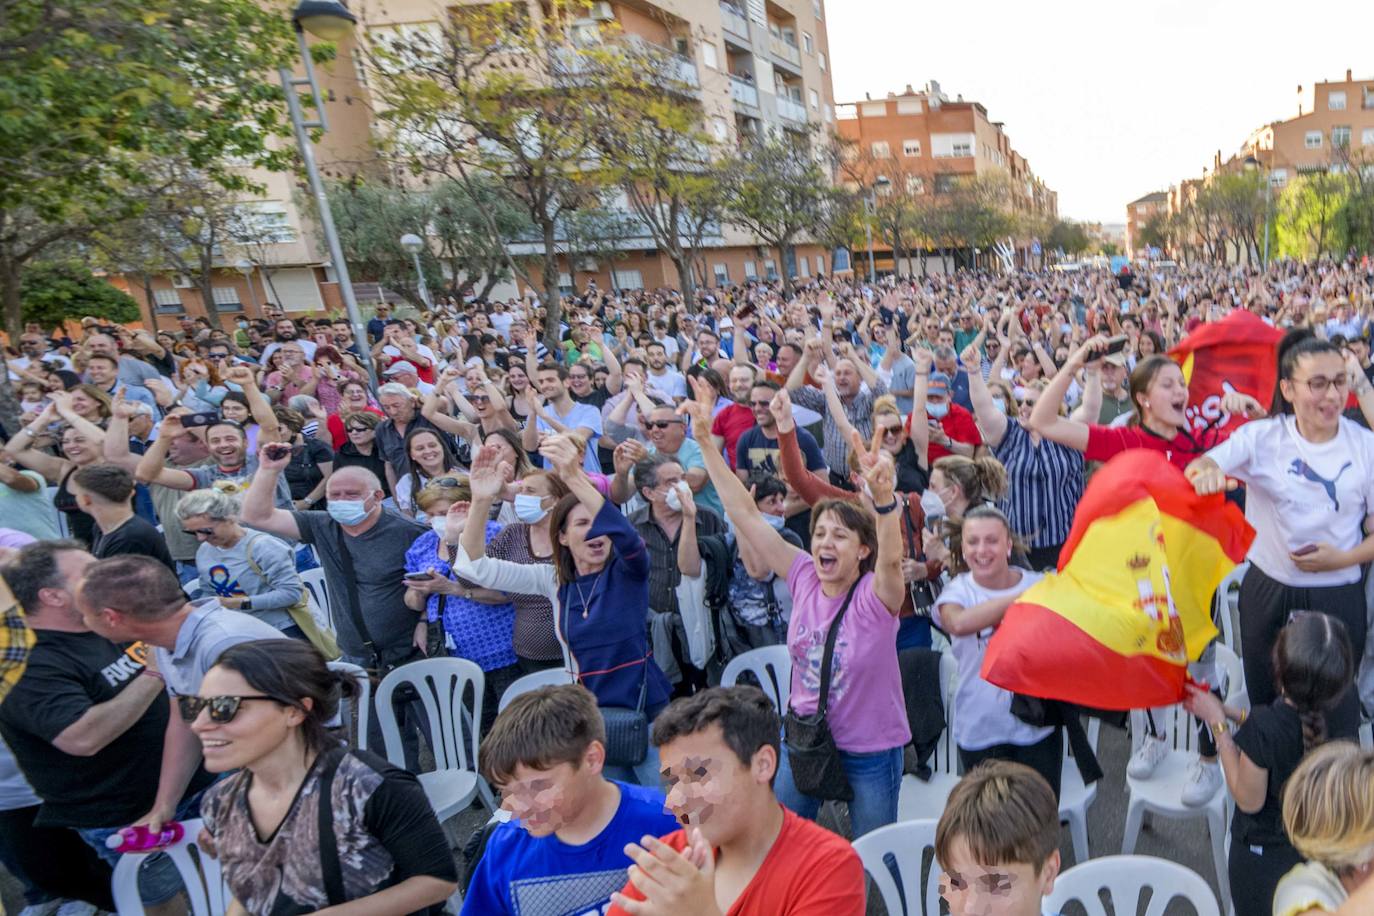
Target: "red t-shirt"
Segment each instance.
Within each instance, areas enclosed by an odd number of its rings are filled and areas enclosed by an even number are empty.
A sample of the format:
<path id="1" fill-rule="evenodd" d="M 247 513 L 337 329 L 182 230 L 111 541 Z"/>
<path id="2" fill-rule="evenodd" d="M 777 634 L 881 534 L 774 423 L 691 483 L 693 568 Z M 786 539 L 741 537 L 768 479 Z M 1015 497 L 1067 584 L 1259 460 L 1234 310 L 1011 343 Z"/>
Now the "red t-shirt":
<path id="1" fill-rule="evenodd" d="M 753 878 L 727 912 L 726 916 L 862 916 L 865 912 L 865 880 L 861 861 L 849 843 L 834 833 L 784 808 L 781 831 Z M 680 830 L 661 839 L 679 853 L 687 844 L 685 831 Z M 621 893 L 634 900 L 646 899 L 632 884 L 628 883 Z M 606 916 L 627 916 L 624 910 L 613 904 Z"/>
<path id="2" fill-rule="evenodd" d="M 723 436 L 727 460 L 731 469 L 736 469 L 736 446 L 738 441 L 745 432 L 757 424 L 753 412 L 749 407 L 738 404 L 730 404 L 718 413 L 713 421 L 711 431 L 714 436 Z"/>
<path id="3" fill-rule="evenodd" d="M 337 413 L 331 413 L 327 419 L 327 426 L 331 434 L 333 447 L 337 452 L 347 440 L 347 433 L 341 416 Z M 384 418 L 385 414 L 379 409 L 369 406 L 363 409 Z"/>
<path id="4" fill-rule="evenodd" d="M 1132 449 L 1144 449 L 1162 452 L 1170 463 L 1182 470 L 1206 450 L 1183 433 L 1171 440 L 1166 440 L 1137 426 L 1114 427 L 1089 424 L 1087 446 L 1083 454 L 1087 460 L 1106 461 L 1124 451 Z"/>
<path id="5" fill-rule="evenodd" d="M 940 419 L 941 426 L 946 435 L 952 440 L 970 444 L 976 447 L 981 446 L 983 442 L 974 417 L 967 409 L 951 401 L 946 415 Z M 932 465 L 937 459 L 954 453 L 947 448 L 932 441 L 928 447 L 928 462 Z"/>

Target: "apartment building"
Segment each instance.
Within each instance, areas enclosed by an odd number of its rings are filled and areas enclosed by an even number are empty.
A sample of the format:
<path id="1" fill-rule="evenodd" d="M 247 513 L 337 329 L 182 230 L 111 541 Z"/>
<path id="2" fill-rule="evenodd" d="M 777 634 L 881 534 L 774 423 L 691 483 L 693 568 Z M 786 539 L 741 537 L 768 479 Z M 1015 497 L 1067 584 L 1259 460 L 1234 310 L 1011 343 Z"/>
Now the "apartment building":
<path id="1" fill-rule="evenodd" d="M 1298 87 L 1298 112 L 1293 118 L 1267 124 L 1253 131 L 1236 155 L 1222 165 L 1222 169 L 1252 156 L 1270 170 L 1271 180 L 1276 189 L 1284 187 L 1294 176 L 1308 172 L 1341 171 L 1351 167 L 1374 168 L 1374 77 L 1357 81 L 1347 68 L 1344 80 L 1319 82 L 1307 88 Z"/>
<path id="2" fill-rule="evenodd" d="M 723 144 L 770 130 L 834 129 L 835 110 L 823 0 L 604 0 L 590 4 L 585 20 L 572 25 L 591 34 L 609 23 L 630 40 L 645 42 L 678 55 L 681 78 L 697 92 L 707 129 Z M 142 277 L 114 277 L 110 279 L 141 302 L 152 323 L 170 326 L 179 315 L 208 316 L 229 325 L 239 314 L 260 315 L 263 303 L 278 303 L 286 312 L 303 314 L 342 309 L 342 299 L 318 228 L 298 206 L 295 175 L 262 173 L 253 176 L 265 188 L 261 198 L 244 204 L 262 211 L 275 229 L 275 241 L 247 246 L 226 245 L 214 283 L 214 301 L 207 304 L 188 277 L 169 275 L 153 279 L 153 302 L 147 302 Z M 411 32 L 436 32 L 454 8 L 486 0 L 389 0 L 385 3 L 351 3 L 359 22 L 355 35 L 338 43 L 338 54 L 331 64 L 317 68 L 330 127 L 315 149 L 325 178 L 342 178 L 379 169 L 372 143 L 379 129 L 368 87 L 365 42 Z M 714 286 L 789 275 L 804 278 L 833 271 L 832 253 L 817 245 L 799 245 L 782 257 L 742 232 L 723 225 L 702 260 L 698 282 Z M 565 292 L 585 288 L 592 279 L 602 289 L 677 287 L 677 271 L 648 236 L 620 240 L 615 258 L 598 260 L 582 257 L 564 260 L 560 283 Z M 376 300 L 384 293 L 373 284 L 354 283 L 359 301 Z M 495 296 L 525 294 L 525 283 L 498 286 Z M 233 266 L 246 259 L 255 263 L 246 274 Z M 516 253 L 533 255 L 535 247 L 523 244 Z M 542 280 L 536 275 L 530 290 L 542 291 Z M 539 0 L 529 0 L 534 15 Z"/>
<path id="3" fill-rule="evenodd" d="M 1012 211 L 1057 219 L 1057 193 L 1036 176 L 1027 159 L 1013 147 L 1002 122 L 992 121 L 982 103 L 947 96 L 933 80 L 920 92 L 907 85 L 903 92 L 842 105 L 837 111 L 837 132 L 864 161 L 865 170 L 871 174 L 876 193 L 892 193 L 895 188 L 910 194 L 940 194 L 949 191 L 961 177 L 1001 173 L 1010 179 Z M 1015 239 L 1018 263 L 1031 263 L 1032 238 Z M 886 262 L 886 269 L 893 269 L 891 250 L 875 244 L 875 257 Z"/>
<path id="4" fill-rule="evenodd" d="M 1127 204 L 1127 218 L 1125 228 L 1125 248 L 1127 257 L 1133 259 L 1144 254 L 1143 247 L 1138 240 L 1140 230 L 1149 220 L 1157 215 L 1169 213 L 1169 193 L 1165 191 L 1157 191 L 1146 195 Z"/>

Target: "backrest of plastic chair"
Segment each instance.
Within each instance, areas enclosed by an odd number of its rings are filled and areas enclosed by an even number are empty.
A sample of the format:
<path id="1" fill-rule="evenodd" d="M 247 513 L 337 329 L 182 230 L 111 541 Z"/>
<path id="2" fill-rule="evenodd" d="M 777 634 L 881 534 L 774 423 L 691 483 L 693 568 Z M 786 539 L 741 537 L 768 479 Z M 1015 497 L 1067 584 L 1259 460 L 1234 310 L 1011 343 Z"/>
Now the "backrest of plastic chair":
<path id="1" fill-rule="evenodd" d="M 889 916 L 940 916 L 939 889 L 940 866 L 935 862 L 934 851 L 937 820 L 909 820 L 878 828 L 853 841 L 853 847 L 860 857 L 865 870 L 878 888 Z M 927 849 L 929 852 L 929 871 L 925 873 Z"/>
<path id="2" fill-rule="evenodd" d="M 1096 716 L 1081 716 L 1089 743 L 1095 752 L 1097 750 L 1102 720 Z M 1067 729 L 1063 729 L 1064 759 L 1064 766 L 1065 770 L 1072 766 L 1077 766 L 1072 761 L 1073 756 L 1072 749 L 1069 741 Z"/>
<path id="3" fill-rule="evenodd" d="M 1215 647 L 1215 660 L 1218 673 L 1226 672 L 1227 690 L 1223 701 L 1228 705 L 1242 704 L 1246 709 L 1249 707 L 1248 692 L 1244 674 L 1244 666 L 1237 653 L 1226 645 L 1218 643 Z"/>
<path id="4" fill-rule="evenodd" d="M 333 612 L 329 599 L 328 587 L 324 569 L 319 566 L 299 573 L 302 582 L 311 599 L 322 613 L 323 618 L 331 630 L 338 631 L 334 624 Z"/>
<path id="5" fill-rule="evenodd" d="M 1077 900 L 1089 916 L 1107 916 L 1098 892 L 1106 889 L 1115 913 L 1138 913 L 1142 889 L 1151 888 L 1152 896 L 1141 916 L 1161 916 L 1170 902 L 1180 897 L 1190 902 L 1198 916 L 1221 916 L 1217 900 L 1206 881 L 1196 873 L 1177 863 L 1153 857 L 1129 855 L 1097 858 L 1075 866 L 1057 877 L 1053 891 L 1045 898 L 1044 909 L 1048 912 L 1061 911 L 1068 902 Z"/>
<path id="6" fill-rule="evenodd" d="M 361 750 L 367 749 L 371 701 L 371 680 L 366 670 L 357 665 L 341 661 L 328 662 L 329 669 L 349 675 L 355 683 L 356 694 L 352 701 L 357 717 L 357 733 L 353 739 L 353 746 Z"/>
<path id="7" fill-rule="evenodd" d="M 1249 563 L 1245 562 L 1238 565 L 1221 581 L 1214 596 L 1213 619 L 1220 632 L 1220 641 L 1235 652 L 1239 652 L 1240 648 L 1237 641 L 1236 624 L 1234 613 L 1238 605 L 1240 584 L 1249 568 Z"/>
<path id="8" fill-rule="evenodd" d="M 485 680 L 482 670 L 476 663 L 463 658 L 445 657 L 420 660 L 403 665 L 390 672 L 378 685 L 375 706 L 385 745 L 387 759 L 395 765 L 405 767 L 404 749 L 392 702 L 395 691 L 404 684 L 412 685 L 426 714 L 436 770 L 458 769 L 476 772 L 478 749 L 478 734 L 471 724 L 480 722 Z M 472 700 L 469 707 L 464 700 L 471 684 Z"/>
<path id="9" fill-rule="evenodd" d="M 510 684 L 503 693 L 498 702 L 498 713 L 502 711 L 519 695 L 547 686 L 556 686 L 574 683 L 574 679 L 570 672 L 563 668 L 551 668 L 522 676 Z"/>
<path id="10" fill-rule="evenodd" d="M 773 645 L 750 650 L 735 657 L 728 663 L 722 675 L 722 686 L 736 685 L 741 674 L 746 671 L 752 673 L 767 696 L 773 700 L 780 714 L 786 713 L 790 699 L 790 684 L 792 664 L 790 655 L 785 645 Z"/>
<path id="11" fill-rule="evenodd" d="M 176 867 L 187 893 L 191 916 L 222 916 L 227 912 L 231 896 L 224 882 L 224 876 L 219 860 L 206 853 L 197 841 L 204 824 L 199 818 L 183 822 L 184 835 L 181 841 L 163 850 Z M 118 916 L 143 916 L 145 911 L 138 889 L 138 875 L 140 864 L 154 853 L 122 855 L 114 871 L 112 882 L 112 892 Z"/>
<path id="12" fill-rule="evenodd" d="M 939 738 L 935 753 L 929 763 L 936 773 L 957 774 L 959 770 L 959 763 L 956 745 L 953 738 L 955 715 L 953 699 L 958 679 L 958 664 L 952 652 L 942 652 L 940 656 L 939 671 L 939 683 L 946 722 L 946 726 Z"/>

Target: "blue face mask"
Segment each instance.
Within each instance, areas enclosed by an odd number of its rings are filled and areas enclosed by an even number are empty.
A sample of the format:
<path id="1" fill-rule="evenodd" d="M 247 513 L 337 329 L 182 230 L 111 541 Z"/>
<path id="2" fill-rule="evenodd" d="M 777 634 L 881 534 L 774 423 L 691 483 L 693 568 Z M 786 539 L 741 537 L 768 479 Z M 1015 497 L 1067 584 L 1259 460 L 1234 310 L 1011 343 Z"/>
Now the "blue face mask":
<path id="1" fill-rule="evenodd" d="M 940 419 L 946 416 L 948 412 L 949 406 L 947 402 L 933 403 L 926 403 L 926 411 L 929 417 Z"/>
<path id="2" fill-rule="evenodd" d="M 328 514 L 337 522 L 342 525 L 352 526 L 360 524 L 368 515 L 368 511 L 365 500 L 329 500 L 327 507 Z"/>
<path id="3" fill-rule="evenodd" d="M 535 524 L 542 520 L 549 511 L 543 507 L 543 497 L 532 494 L 516 494 L 514 502 L 514 510 L 519 520 L 527 524 Z"/>
<path id="4" fill-rule="evenodd" d="M 992 400 L 993 404 L 998 412 L 1005 413 L 1006 409 L 1006 403 L 1004 398 L 993 398 Z"/>
<path id="5" fill-rule="evenodd" d="M 776 530 L 780 530 L 786 525 L 786 518 L 782 516 L 773 515 L 765 513 L 761 513 L 763 519 Z"/>

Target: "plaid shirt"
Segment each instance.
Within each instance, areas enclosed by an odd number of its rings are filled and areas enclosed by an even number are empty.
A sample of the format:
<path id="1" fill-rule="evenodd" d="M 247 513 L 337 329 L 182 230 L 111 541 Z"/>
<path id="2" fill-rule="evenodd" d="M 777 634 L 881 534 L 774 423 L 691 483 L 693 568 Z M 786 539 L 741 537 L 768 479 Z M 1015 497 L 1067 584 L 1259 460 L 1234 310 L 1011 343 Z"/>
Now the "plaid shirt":
<path id="1" fill-rule="evenodd" d="M 791 393 L 792 402 L 823 415 L 823 453 L 828 466 L 832 471 L 848 477 L 849 445 L 829 411 L 824 393 L 819 389 L 808 386 L 802 386 Z M 847 402 L 841 398 L 849 422 L 867 442 L 873 435 L 872 411 L 874 400 L 887 393 L 887 385 L 880 380 L 873 388 L 863 389 Z"/>
<path id="2" fill-rule="evenodd" d="M 644 541 L 647 548 L 649 561 L 649 608 L 660 613 L 679 613 L 676 590 L 681 580 L 677 557 L 678 536 L 670 540 L 652 516 L 650 507 L 646 505 L 629 516 L 629 521 Z M 696 524 L 697 538 L 723 533 L 727 530 L 724 520 L 709 508 L 699 507 Z"/>
<path id="3" fill-rule="evenodd" d="M 4 700 L 10 690 L 22 677 L 31 650 L 35 642 L 35 634 L 27 625 L 22 611 L 6 584 L 0 581 L 0 604 L 4 609 L 0 613 L 0 703 Z"/>

